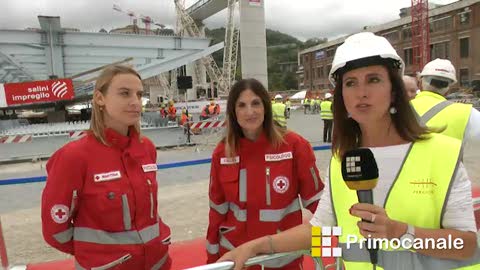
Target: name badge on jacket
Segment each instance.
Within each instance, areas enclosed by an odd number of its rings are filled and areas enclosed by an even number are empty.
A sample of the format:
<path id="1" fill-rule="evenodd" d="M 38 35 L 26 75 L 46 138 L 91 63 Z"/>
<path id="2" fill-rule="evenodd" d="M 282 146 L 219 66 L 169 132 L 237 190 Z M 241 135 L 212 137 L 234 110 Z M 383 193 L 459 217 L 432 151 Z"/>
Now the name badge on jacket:
<path id="1" fill-rule="evenodd" d="M 239 163 L 239 156 L 238 156 L 231 158 L 226 158 L 228 157 L 221 158 L 220 163 L 222 165 L 226 165 L 235 164 Z"/>
<path id="2" fill-rule="evenodd" d="M 142 165 L 143 170 L 144 172 L 148 172 L 157 171 L 157 166 L 154 162 L 153 164 L 148 164 Z"/>
<path id="3" fill-rule="evenodd" d="M 293 159 L 293 155 L 292 152 L 283 152 L 285 153 L 273 154 L 266 154 L 265 157 L 265 161 L 270 162 L 285 160 L 289 159 Z"/>
<path id="4" fill-rule="evenodd" d="M 119 179 L 121 178 L 121 174 L 120 171 L 111 171 L 113 172 L 109 172 L 97 174 L 94 175 L 94 181 L 97 182 L 111 181 L 112 180 Z"/>

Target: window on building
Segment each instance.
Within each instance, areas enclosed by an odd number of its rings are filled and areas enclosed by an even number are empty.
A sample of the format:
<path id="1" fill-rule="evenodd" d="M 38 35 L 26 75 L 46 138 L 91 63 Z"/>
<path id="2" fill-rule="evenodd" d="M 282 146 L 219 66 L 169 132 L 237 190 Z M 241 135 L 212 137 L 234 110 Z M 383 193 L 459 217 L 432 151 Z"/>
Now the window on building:
<path id="1" fill-rule="evenodd" d="M 330 48 L 332 49 L 328 49 L 327 52 L 327 57 L 333 57 L 335 52 L 335 48 Z"/>
<path id="2" fill-rule="evenodd" d="M 326 68 L 326 74 L 330 74 L 329 73 L 332 67 L 331 63 L 330 66 L 329 64 Z"/>
<path id="3" fill-rule="evenodd" d="M 309 73 L 307 69 L 305 72 L 305 80 L 309 80 Z"/>
<path id="4" fill-rule="evenodd" d="M 466 68 L 462 68 L 464 69 L 460 69 L 459 76 L 460 81 L 459 79 L 460 86 L 467 87 L 468 87 L 470 83 L 469 76 L 469 70 Z"/>
<path id="5" fill-rule="evenodd" d="M 409 49 L 404 49 L 404 58 L 403 58 L 405 62 L 405 65 L 408 66 L 412 65 L 413 63 L 413 49 L 411 48 L 407 48 Z"/>
<path id="6" fill-rule="evenodd" d="M 439 32 L 446 31 L 452 29 L 453 25 L 453 19 L 451 16 L 447 16 L 449 17 L 446 17 L 435 19 L 430 22 L 430 32 Z"/>
<path id="7" fill-rule="evenodd" d="M 470 23 L 470 12 L 466 11 L 468 12 L 463 12 L 458 14 L 459 18 L 460 25 L 469 25 Z"/>
<path id="8" fill-rule="evenodd" d="M 469 38 L 467 37 L 465 38 L 461 38 L 460 41 L 460 57 L 463 58 L 468 58 L 469 56 Z"/>
<path id="9" fill-rule="evenodd" d="M 450 59 L 449 42 L 444 42 L 440 43 L 430 44 L 430 51 L 431 59 L 439 58 L 446 59 Z"/>
<path id="10" fill-rule="evenodd" d="M 398 31 L 394 30 L 396 31 L 394 31 L 383 34 L 384 37 L 391 42 L 395 42 L 399 40 L 399 35 Z"/>
<path id="11" fill-rule="evenodd" d="M 412 35 L 411 26 L 409 25 L 405 27 L 402 30 L 402 36 L 404 40 L 409 39 L 411 39 Z"/>

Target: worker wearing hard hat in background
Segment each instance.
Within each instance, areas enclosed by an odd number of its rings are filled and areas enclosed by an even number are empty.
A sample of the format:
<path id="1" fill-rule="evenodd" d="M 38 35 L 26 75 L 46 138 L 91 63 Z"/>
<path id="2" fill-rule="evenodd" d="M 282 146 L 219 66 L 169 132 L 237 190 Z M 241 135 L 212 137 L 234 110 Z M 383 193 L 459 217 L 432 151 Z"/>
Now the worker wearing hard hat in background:
<path id="1" fill-rule="evenodd" d="M 464 104 L 447 101 L 444 97 L 449 90 L 451 85 L 457 82 L 455 68 L 449 60 L 439 58 L 427 63 L 420 74 L 422 91 L 411 102 L 417 113 L 420 117 L 421 122 L 431 128 L 445 129 L 441 132 L 448 136 L 456 138 L 464 141 L 464 143 L 470 140 L 480 140 L 480 112 L 473 108 L 471 104 Z"/>
<path id="2" fill-rule="evenodd" d="M 321 119 L 322 119 L 324 123 L 323 138 L 323 142 L 331 142 L 332 140 L 333 119 L 332 104 L 332 94 L 330 93 L 326 93 L 325 96 L 325 100 L 321 102 L 320 107 L 321 111 L 320 112 Z"/>
<path id="3" fill-rule="evenodd" d="M 184 128 L 184 134 L 186 134 L 187 130 L 187 122 L 191 127 L 192 121 L 192 116 L 189 112 L 187 115 L 187 112 L 185 108 L 184 109 L 183 107 L 182 112 L 180 119 L 180 126 L 183 126 Z"/>
<path id="4" fill-rule="evenodd" d="M 286 110 L 286 119 L 289 119 L 290 117 L 291 102 L 289 98 L 287 97 L 285 102 Z"/>
<path id="5" fill-rule="evenodd" d="M 275 102 L 272 106 L 273 119 L 276 124 L 285 129 L 287 125 L 286 120 L 286 105 L 282 103 L 282 96 L 278 94 L 275 97 Z"/>
<path id="6" fill-rule="evenodd" d="M 304 110 L 304 114 L 307 114 L 307 110 L 310 111 L 310 99 L 309 101 L 308 97 L 305 97 L 303 104 Z"/>
<path id="7" fill-rule="evenodd" d="M 176 111 L 177 113 L 175 106 L 174 107 L 174 102 L 175 101 L 171 100 L 169 101 L 169 105 L 167 109 L 168 117 L 169 121 L 176 121 Z"/>
<path id="8" fill-rule="evenodd" d="M 403 76 L 403 80 L 405 87 L 406 93 L 409 99 L 411 100 L 415 98 L 418 92 L 419 92 L 417 79 L 414 77 L 406 75 Z"/>

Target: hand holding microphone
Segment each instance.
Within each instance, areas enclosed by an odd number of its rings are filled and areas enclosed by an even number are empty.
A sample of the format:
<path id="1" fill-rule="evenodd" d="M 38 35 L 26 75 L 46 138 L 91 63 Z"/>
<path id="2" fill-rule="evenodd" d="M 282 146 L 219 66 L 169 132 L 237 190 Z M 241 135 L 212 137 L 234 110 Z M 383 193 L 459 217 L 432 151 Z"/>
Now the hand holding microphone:
<path id="1" fill-rule="evenodd" d="M 346 152 L 342 160 L 342 175 L 345 182 L 349 189 L 357 191 L 358 202 L 373 205 L 373 191 L 378 181 L 378 168 L 374 156 L 370 149 L 366 148 L 360 148 Z M 378 258 L 377 251 L 378 253 L 378 248 L 376 249 L 369 249 L 371 264 L 377 264 Z M 362 221 L 370 223 L 374 223 L 376 218 L 376 214 L 372 212 L 370 220 L 366 217 L 362 218 Z"/>

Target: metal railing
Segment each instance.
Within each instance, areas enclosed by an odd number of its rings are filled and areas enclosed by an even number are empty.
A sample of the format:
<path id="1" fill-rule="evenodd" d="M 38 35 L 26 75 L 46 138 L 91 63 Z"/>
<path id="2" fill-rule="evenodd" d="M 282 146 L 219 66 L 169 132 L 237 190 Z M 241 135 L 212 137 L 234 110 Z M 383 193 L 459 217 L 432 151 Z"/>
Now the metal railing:
<path id="1" fill-rule="evenodd" d="M 294 255 L 305 255 L 310 256 L 310 250 L 301 250 L 299 251 L 290 252 L 282 253 L 278 253 L 270 255 L 262 255 L 250 258 L 245 262 L 244 267 L 247 267 L 257 265 L 261 265 L 264 269 L 262 263 L 273 260 Z M 223 262 L 215 263 L 184 269 L 187 270 L 231 270 L 234 266 L 234 262 L 228 261 Z M 312 257 L 315 266 L 315 270 L 342 270 L 342 264 L 341 258 L 336 258 L 336 262 L 330 265 L 324 266 L 320 258 Z"/>

